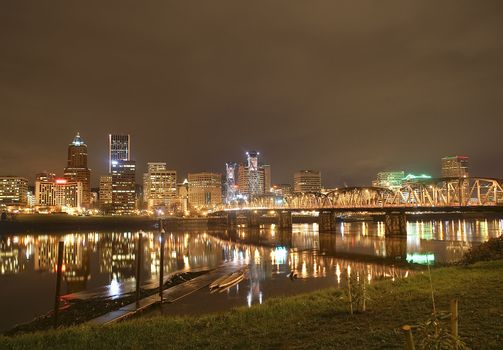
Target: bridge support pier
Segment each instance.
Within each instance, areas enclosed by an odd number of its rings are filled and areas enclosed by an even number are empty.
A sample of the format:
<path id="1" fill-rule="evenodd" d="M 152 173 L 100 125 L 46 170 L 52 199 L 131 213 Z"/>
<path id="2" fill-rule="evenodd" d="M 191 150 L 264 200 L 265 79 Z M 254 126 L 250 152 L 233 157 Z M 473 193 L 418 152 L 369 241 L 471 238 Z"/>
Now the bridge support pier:
<path id="1" fill-rule="evenodd" d="M 322 232 L 328 232 L 335 231 L 336 227 L 336 223 L 335 214 L 331 211 L 320 211 L 319 214 L 319 231 Z"/>
<path id="2" fill-rule="evenodd" d="M 235 229 L 237 226 L 237 214 L 235 211 L 231 211 L 227 213 L 227 228 L 231 229 Z"/>
<path id="3" fill-rule="evenodd" d="M 260 217 L 260 213 L 256 211 L 249 211 L 246 216 L 247 221 L 247 227 L 254 228 L 258 228 L 260 225 L 259 219 Z"/>
<path id="4" fill-rule="evenodd" d="M 406 216 L 404 212 L 389 212 L 391 213 L 386 213 L 385 218 L 385 236 L 407 236 L 407 221 Z"/>
<path id="5" fill-rule="evenodd" d="M 278 222 L 278 227 L 281 229 L 290 229 L 292 226 L 292 215 L 290 211 L 279 211 L 281 212 L 277 212 Z"/>

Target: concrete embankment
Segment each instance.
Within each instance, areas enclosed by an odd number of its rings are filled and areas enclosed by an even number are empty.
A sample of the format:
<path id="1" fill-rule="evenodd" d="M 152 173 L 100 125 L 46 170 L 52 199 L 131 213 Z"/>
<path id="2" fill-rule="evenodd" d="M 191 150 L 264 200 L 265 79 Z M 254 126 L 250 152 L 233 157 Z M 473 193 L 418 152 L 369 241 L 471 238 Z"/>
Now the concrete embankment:
<path id="1" fill-rule="evenodd" d="M 0 234 L 33 233 L 56 232 L 90 231 L 117 230 L 153 230 L 157 228 L 159 221 L 149 217 L 139 216 L 124 217 L 104 216 L 75 216 L 60 214 L 49 214 L 45 215 L 39 214 L 31 214 L 29 215 L 17 215 L 6 221 L 0 222 Z"/>

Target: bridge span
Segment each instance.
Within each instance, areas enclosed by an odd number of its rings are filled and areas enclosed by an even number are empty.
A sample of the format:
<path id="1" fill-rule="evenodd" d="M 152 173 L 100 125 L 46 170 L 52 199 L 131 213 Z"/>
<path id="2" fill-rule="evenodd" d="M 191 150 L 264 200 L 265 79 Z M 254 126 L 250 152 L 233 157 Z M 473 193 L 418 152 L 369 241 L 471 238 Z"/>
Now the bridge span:
<path id="1" fill-rule="evenodd" d="M 265 215 L 277 217 L 277 225 L 281 228 L 291 227 L 292 219 L 292 213 L 305 212 L 316 212 L 321 231 L 333 231 L 337 218 L 349 213 L 364 213 L 372 215 L 383 214 L 387 235 L 406 235 L 406 213 L 420 213 L 485 212 L 503 212 L 503 179 L 467 177 L 466 178 L 447 178 L 429 179 L 407 183 L 402 188 L 394 190 L 377 187 L 345 187 L 326 193 L 311 192 L 307 193 L 298 193 L 286 196 L 268 195 L 254 197 L 249 202 L 241 203 L 232 203 L 220 206 L 214 215 L 227 217 L 228 227 L 236 224 L 238 215 L 246 217 L 247 226 L 257 226 L 261 218 Z"/>

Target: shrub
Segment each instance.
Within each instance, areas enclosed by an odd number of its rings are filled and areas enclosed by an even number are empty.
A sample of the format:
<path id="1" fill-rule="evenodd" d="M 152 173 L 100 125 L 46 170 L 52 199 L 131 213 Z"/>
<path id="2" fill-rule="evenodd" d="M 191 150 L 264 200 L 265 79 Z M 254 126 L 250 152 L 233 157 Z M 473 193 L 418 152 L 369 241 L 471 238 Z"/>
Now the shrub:
<path id="1" fill-rule="evenodd" d="M 466 265 L 468 264 L 472 264 L 479 261 L 485 261 L 503 259 L 503 234 L 499 237 L 490 239 L 488 241 L 470 249 L 464 256 L 461 262 Z"/>

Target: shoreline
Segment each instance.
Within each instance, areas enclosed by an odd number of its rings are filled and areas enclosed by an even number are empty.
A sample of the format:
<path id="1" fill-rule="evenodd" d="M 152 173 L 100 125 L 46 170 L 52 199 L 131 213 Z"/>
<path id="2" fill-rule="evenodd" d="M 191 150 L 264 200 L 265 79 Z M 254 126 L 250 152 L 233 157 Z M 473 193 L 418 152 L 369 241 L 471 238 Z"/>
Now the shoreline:
<path id="1" fill-rule="evenodd" d="M 9 220 L 0 222 L 0 235 L 27 233 L 44 233 L 51 232 L 55 233 L 67 231 L 78 232 L 105 230 L 146 230 L 159 230 L 159 219 L 146 216 L 75 216 L 59 214 L 19 214 Z M 221 218 L 201 217 L 170 217 L 163 219 L 165 229 L 171 231 L 221 229 L 229 229 Z M 503 213 L 487 212 L 469 213 L 443 213 L 407 214 L 407 220 L 411 221 L 434 220 L 441 218 L 447 220 L 457 219 L 462 220 L 493 219 L 503 219 Z M 364 215 L 338 219 L 338 222 L 381 221 L 385 219 L 380 215 Z M 315 217 L 293 216 L 293 223 L 316 223 L 319 219 Z M 273 223 L 265 217 L 263 224 Z"/>
<path id="2" fill-rule="evenodd" d="M 368 287 L 369 299 L 367 311 L 350 315 L 344 292 L 332 288 L 291 297 L 270 299 L 263 304 L 249 308 L 237 308 L 229 311 L 199 316 L 177 317 L 158 316 L 146 319 L 135 319 L 108 326 L 91 326 L 87 325 L 22 335 L 14 337 L 0 337 L 0 343 L 7 349 L 21 348 L 40 349 L 64 348 L 85 349 L 100 347 L 109 349 L 130 348 L 161 348 L 169 344 L 173 348 L 324 348 L 372 349 L 403 348 L 404 340 L 400 327 L 406 324 L 415 325 L 427 321 L 432 311 L 429 278 L 424 274 L 418 274 L 401 281 L 379 281 Z M 501 306 L 503 301 L 499 293 L 499 287 L 503 281 L 503 259 L 466 266 L 457 266 L 432 269 L 432 278 L 437 310 L 449 310 L 449 302 L 454 298 L 459 299 L 460 324 L 459 329 L 461 339 L 472 348 L 497 349 L 503 345 L 503 337 L 500 332 Z M 416 331 L 414 335 L 417 341 L 420 336 Z"/>

